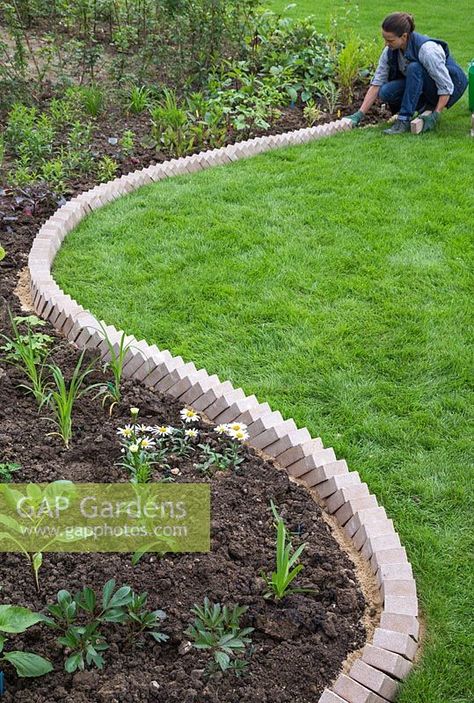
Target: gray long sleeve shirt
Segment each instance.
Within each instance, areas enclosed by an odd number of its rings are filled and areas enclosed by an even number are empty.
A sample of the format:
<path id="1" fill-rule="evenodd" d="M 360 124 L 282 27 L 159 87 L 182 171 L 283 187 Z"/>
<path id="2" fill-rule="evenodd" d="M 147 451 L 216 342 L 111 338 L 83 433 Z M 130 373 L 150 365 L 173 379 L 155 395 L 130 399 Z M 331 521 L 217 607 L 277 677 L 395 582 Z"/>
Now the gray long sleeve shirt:
<path id="1" fill-rule="evenodd" d="M 418 56 L 419 61 L 423 66 L 434 81 L 437 87 L 438 95 L 452 95 L 454 91 L 454 86 L 446 66 L 446 56 L 441 45 L 433 41 L 427 41 L 421 46 Z M 371 85 L 380 86 L 388 82 L 389 74 L 388 47 L 386 47 L 381 54 Z M 406 75 L 407 62 L 403 53 L 399 50 L 398 57 L 399 68 L 403 76 Z"/>

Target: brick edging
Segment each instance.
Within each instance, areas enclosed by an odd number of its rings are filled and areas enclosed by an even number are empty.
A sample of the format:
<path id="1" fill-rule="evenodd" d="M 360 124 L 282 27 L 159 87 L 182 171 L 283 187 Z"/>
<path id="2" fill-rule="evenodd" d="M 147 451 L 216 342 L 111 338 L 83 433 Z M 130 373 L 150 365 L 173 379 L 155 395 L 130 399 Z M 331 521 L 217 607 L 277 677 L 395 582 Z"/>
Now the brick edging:
<path id="1" fill-rule="evenodd" d="M 268 454 L 293 477 L 315 490 L 327 512 L 333 515 L 368 562 L 376 579 L 384 605 L 379 627 L 375 631 L 372 643 L 365 646 L 362 655 L 352 666 L 348 674 L 341 674 L 330 688 L 326 688 L 318 703 L 379 703 L 396 699 L 399 682 L 406 678 L 413 664 L 419 641 L 418 603 L 415 580 L 405 551 L 390 519 L 355 471 L 350 471 L 345 461 L 336 458 L 333 448 L 325 448 L 319 438 L 312 438 L 307 428 L 298 428 L 292 418 L 286 420 L 266 403 L 260 403 L 255 396 L 246 396 L 241 388 L 235 389 L 229 381 L 221 382 L 218 377 L 144 341 L 127 336 L 126 341 L 130 343 L 123 369 L 124 376 L 142 381 L 152 389 L 160 390 L 203 413 L 215 422 L 241 421 L 248 425 L 249 445 Z M 33 305 L 36 313 L 46 319 L 72 343 L 82 349 L 96 349 L 105 361 L 109 353 L 99 322 L 93 315 L 60 289 L 51 276 L 51 265 L 66 235 L 87 215 L 95 209 L 146 184 L 176 175 L 187 174 L 216 165 L 221 165 L 283 146 L 297 145 L 350 129 L 350 121 L 343 119 L 328 124 L 274 136 L 264 136 L 145 168 L 96 187 L 75 197 L 62 207 L 42 226 L 33 243 L 28 259 Z M 123 332 L 103 323 L 109 339 L 118 349 Z"/>

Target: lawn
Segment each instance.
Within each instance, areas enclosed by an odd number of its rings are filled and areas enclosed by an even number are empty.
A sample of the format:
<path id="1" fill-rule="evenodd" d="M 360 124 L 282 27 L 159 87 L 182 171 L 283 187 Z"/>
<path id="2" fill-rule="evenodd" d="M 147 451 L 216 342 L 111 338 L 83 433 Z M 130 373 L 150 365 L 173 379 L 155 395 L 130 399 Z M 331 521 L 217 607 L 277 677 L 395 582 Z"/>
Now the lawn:
<path id="1" fill-rule="evenodd" d="M 472 607 L 472 445 L 469 440 L 472 423 L 472 291 L 474 183 L 473 143 L 468 135 L 469 119 L 466 99 L 446 115 L 437 134 L 386 139 L 379 129 L 360 130 L 301 147 L 282 150 L 229 166 L 148 186 L 92 215 L 69 237 L 57 259 L 54 273 L 60 285 L 98 316 L 136 336 L 182 356 L 266 401 L 331 446 L 361 475 L 394 520 L 414 568 L 427 630 L 422 662 L 403 688 L 400 703 L 471 703 L 474 684 L 469 668 L 473 631 L 469 624 Z M 427 20 L 420 28 L 448 39 L 457 58 L 467 60 L 467 2 L 459 2 L 448 12 L 444 3 L 412 2 L 414 14 Z M 380 18 L 393 8 L 390 4 L 361 2 L 361 29 L 376 35 Z M 326 21 L 330 2 L 316 5 Z M 299 11 L 311 11 L 311 3 L 301 3 Z"/>

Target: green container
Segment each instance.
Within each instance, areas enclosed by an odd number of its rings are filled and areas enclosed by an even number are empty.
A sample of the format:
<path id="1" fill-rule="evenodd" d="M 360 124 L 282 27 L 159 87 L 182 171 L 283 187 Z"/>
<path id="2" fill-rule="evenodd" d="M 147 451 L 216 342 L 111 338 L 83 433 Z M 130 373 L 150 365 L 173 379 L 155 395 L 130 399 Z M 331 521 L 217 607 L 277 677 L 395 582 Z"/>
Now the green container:
<path id="1" fill-rule="evenodd" d="M 470 112 L 474 113 L 474 59 L 470 65 L 468 74 L 469 82 L 469 108 Z"/>

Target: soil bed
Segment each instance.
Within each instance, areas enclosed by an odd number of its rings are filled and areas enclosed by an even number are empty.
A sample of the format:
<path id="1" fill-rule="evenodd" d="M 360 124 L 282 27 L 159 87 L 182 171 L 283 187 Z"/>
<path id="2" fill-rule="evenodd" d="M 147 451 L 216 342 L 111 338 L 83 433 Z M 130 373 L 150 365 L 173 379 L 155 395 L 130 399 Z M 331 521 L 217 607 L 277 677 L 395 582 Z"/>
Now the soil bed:
<path id="1" fill-rule="evenodd" d="M 99 590 L 110 577 L 139 591 L 149 591 L 149 609 L 161 608 L 169 615 L 162 628 L 171 638 L 163 645 L 149 639 L 144 647 L 127 648 L 119 627 L 111 626 L 105 669 L 68 674 L 63 669 L 64 653 L 55 641 L 55 634 L 43 626 L 35 626 L 23 636 L 12 636 L 9 645 L 47 656 L 54 665 L 54 672 L 39 679 L 17 679 L 9 665 L 5 665 L 7 692 L 3 699 L 7 703 L 52 703 L 66 700 L 72 703 L 154 702 L 159 703 L 235 703 L 239 702 L 306 703 L 316 700 L 326 685 L 335 677 L 348 653 L 364 645 L 365 631 L 361 621 L 366 605 L 355 576 L 354 565 L 337 544 L 314 501 L 302 487 L 290 482 L 284 473 L 246 447 L 244 463 L 235 471 L 219 472 L 207 479 L 193 467 L 196 456 L 173 463 L 180 471 L 176 481 L 211 481 L 212 550 L 207 554 L 147 555 L 133 568 L 129 555 L 110 554 L 74 555 L 45 555 L 40 575 L 42 592 L 36 593 L 28 564 L 20 554 L 0 554 L 1 602 L 25 605 L 39 612 L 55 600 L 57 591 L 64 588 L 74 592 L 87 584 Z M 125 471 L 117 466 L 120 450 L 116 429 L 128 422 L 130 406 L 140 407 L 140 419 L 146 424 L 179 424 L 180 405 L 131 381 L 124 382 L 123 399 L 110 419 L 98 400 L 86 395 L 78 403 L 75 415 L 73 444 L 67 452 L 57 438 L 44 436 L 51 428 L 37 412 L 33 399 L 17 388 L 22 376 L 12 367 L 0 361 L 0 462 L 17 462 L 23 467 L 13 475 L 16 482 L 43 482 L 66 478 L 78 482 L 117 482 L 129 480 Z M 244 624 L 255 628 L 248 671 L 241 678 L 231 674 L 206 676 L 207 656 L 194 649 L 183 655 L 180 645 L 187 640 L 183 632 L 193 619 L 189 609 L 207 596 L 212 601 L 249 606 Z M 36 231 L 57 207 L 57 200 L 50 192 L 37 188 L 19 192 L 3 191 L 0 200 L 0 240 L 8 254 L 0 264 L 0 333 L 9 334 L 8 307 L 16 314 L 22 314 L 14 292 Z M 260 571 L 270 572 L 274 566 L 275 532 L 269 506 L 270 498 L 276 503 L 292 536 L 293 547 L 307 543 L 298 585 L 314 587 L 316 593 L 291 596 L 278 604 L 263 599 L 264 585 Z M 52 357 L 69 377 L 79 355 L 64 339 L 56 337 Z M 201 433 L 213 437 L 210 427 L 200 422 Z M 104 380 L 100 369 L 88 381 Z M 86 188 L 90 184 L 77 184 L 78 189 Z M 44 331 L 55 336 L 49 326 Z"/>

